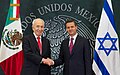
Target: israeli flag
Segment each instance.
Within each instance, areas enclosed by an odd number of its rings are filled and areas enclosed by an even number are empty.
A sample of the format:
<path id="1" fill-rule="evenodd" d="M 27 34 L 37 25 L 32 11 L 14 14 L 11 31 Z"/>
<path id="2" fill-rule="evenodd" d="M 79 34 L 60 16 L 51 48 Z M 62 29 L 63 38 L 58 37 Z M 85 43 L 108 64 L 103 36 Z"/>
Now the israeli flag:
<path id="1" fill-rule="evenodd" d="M 96 75 L 120 75 L 120 63 L 119 48 L 119 40 L 117 35 L 115 26 L 114 17 L 112 6 L 111 0 L 104 0 L 104 8 L 103 6 L 101 17 L 99 26 L 96 38 L 95 48 L 94 53 L 93 68 L 94 71 Z"/>

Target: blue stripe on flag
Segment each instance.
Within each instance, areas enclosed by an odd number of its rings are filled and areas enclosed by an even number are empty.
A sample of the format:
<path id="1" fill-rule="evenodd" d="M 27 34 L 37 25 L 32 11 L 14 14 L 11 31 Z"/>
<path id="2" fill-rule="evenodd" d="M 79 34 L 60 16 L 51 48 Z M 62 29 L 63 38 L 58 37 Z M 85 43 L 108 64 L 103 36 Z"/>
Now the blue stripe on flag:
<path id="1" fill-rule="evenodd" d="M 94 52 L 94 59 L 99 68 L 102 73 L 102 75 L 110 75 L 103 63 L 99 57 L 97 52 L 96 51 L 95 49 Z"/>
<path id="2" fill-rule="evenodd" d="M 116 28 L 114 19 L 112 11 L 110 8 L 109 4 L 108 4 L 107 0 L 105 0 L 104 7 L 104 9 L 112 25 L 115 31 L 116 31 Z"/>

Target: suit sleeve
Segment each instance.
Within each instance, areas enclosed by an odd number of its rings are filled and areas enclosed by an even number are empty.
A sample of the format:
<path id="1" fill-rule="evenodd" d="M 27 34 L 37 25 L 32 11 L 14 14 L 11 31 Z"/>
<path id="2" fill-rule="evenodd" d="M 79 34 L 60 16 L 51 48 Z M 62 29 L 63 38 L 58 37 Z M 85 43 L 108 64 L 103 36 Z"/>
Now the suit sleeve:
<path id="1" fill-rule="evenodd" d="M 55 67 L 63 64 L 64 62 L 64 54 L 63 45 L 63 41 L 60 48 L 59 58 L 53 61 L 55 62 L 54 65 Z"/>
<path id="2" fill-rule="evenodd" d="M 27 60 L 32 62 L 33 63 L 37 65 L 39 65 L 42 59 L 42 58 L 39 54 L 35 54 L 38 52 L 35 53 L 32 49 L 30 44 L 30 40 L 28 40 L 28 37 L 24 37 L 23 40 L 23 48 L 25 60 L 26 58 Z M 33 46 L 34 46 L 34 45 L 33 44 Z"/>
<path id="3" fill-rule="evenodd" d="M 89 41 L 86 39 L 84 43 L 84 54 L 85 66 L 85 70 L 86 74 L 84 75 L 92 75 L 92 64 L 91 53 Z"/>

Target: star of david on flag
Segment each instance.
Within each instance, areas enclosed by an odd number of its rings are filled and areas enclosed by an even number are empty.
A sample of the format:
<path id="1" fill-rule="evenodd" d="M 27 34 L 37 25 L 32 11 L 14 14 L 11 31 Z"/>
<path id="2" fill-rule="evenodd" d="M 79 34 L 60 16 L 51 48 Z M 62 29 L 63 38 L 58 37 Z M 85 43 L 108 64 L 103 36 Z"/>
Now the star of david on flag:
<path id="1" fill-rule="evenodd" d="M 92 64 L 93 68 L 93 72 L 94 71 L 96 75 L 120 75 L 120 61 L 119 46 L 119 41 L 116 30 L 114 18 L 114 14 L 113 12 L 111 0 L 104 0 L 104 5 L 103 7 L 101 16 L 98 30 L 97 32 L 95 46 L 94 55 L 93 66 Z"/>
<path id="2" fill-rule="evenodd" d="M 117 38 L 112 38 L 109 33 L 107 32 L 107 34 L 105 35 L 105 37 L 102 38 L 97 38 L 100 44 L 100 45 L 99 47 L 98 50 L 104 50 L 106 54 L 108 56 L 113 49 L 113 51 L 119 50 L 117 48 L 115 44 L 117 40 Z M 108 44 L 106 45 L 106 44 Z M 109 46 L 108 46 L 109 45 Z M 108 47 L 107 46 L 108 46 Z"/>

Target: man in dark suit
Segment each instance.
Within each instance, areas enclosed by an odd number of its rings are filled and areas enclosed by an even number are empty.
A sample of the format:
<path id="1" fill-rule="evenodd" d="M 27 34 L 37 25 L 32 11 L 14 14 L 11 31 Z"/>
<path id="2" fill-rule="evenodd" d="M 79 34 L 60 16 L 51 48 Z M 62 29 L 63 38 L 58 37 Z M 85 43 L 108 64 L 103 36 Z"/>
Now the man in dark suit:
<path id="1" fill-rule="evenodd" d="M 66 39 L 62 42 L 60 50 L 59 58 L 53 61 L 52 60 L 48 58 L 48 60 L 47 64 L 50 65 L 58 66 L 59 65 L 64 64 L 63 73 L 63 75 L 92 75 L 92 68 L 91 55 L 90 46 L 88 40 L 78 35 L 77 30 L 77 25 L 74 20 L 69 20 L 65 23 L 66 25 L 66 29 L 69 35 L 69 38 Z"/>
<path id="2" fill-rule="evenodd" d="M 24 57 L 24 61 L 23 68 L 21 74 L 22 75 L 50 75 L 50 68 L 51 70 L 50 66 L 49 66 L 45 64 L 44 63 L 49 56 L 50 59 L 50 52 L 51 54 L 50 48 L 50 44 L 48 40 L 49 39 L 45 39 L 47 38 L 41 36 L 44 30 L 44 21 L 42 19 L 38 18 L 34 20 L 33 21 L 32 26 L 33 34 L 25 36 L 23 39 L 23 45 Z"/>

